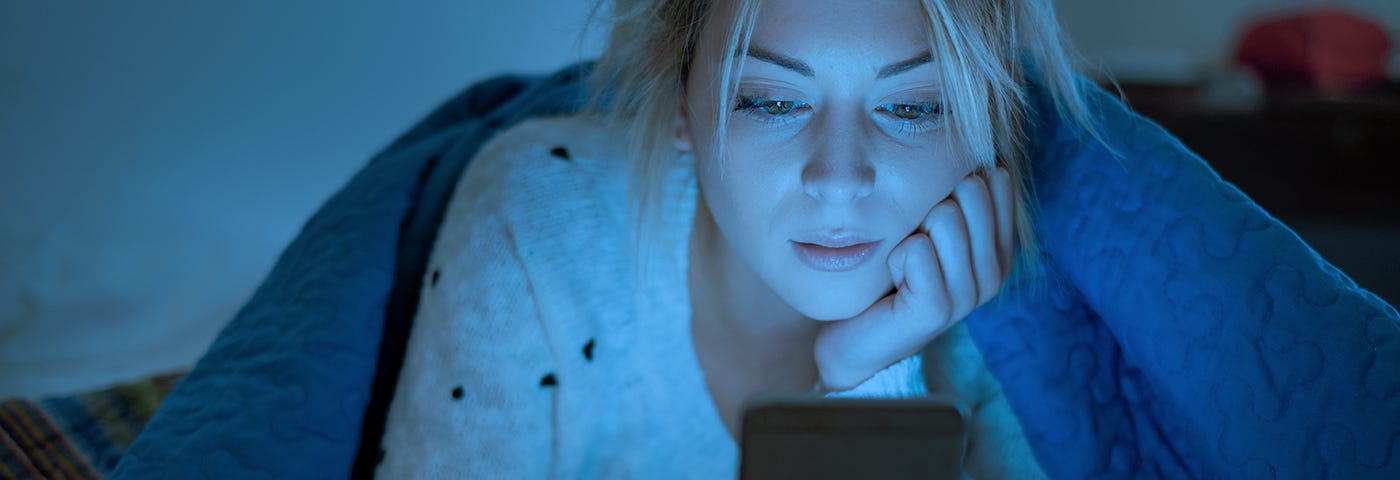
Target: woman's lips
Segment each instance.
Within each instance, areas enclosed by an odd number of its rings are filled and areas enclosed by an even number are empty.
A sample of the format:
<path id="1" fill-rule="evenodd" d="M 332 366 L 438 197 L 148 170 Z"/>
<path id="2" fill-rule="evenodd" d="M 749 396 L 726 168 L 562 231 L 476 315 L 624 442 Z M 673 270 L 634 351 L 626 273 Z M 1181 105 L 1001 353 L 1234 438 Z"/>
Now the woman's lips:
<path id="1" fill-rule="evenodd" d="M 807 266 L 816 270 L 830 272 L 844 272 L 854 270 L 870 259 L 881 243 L 880 241 L 856 244 L 839 248 L 829 248 L 814 244 L 792 241 L 797 257 Z"/>

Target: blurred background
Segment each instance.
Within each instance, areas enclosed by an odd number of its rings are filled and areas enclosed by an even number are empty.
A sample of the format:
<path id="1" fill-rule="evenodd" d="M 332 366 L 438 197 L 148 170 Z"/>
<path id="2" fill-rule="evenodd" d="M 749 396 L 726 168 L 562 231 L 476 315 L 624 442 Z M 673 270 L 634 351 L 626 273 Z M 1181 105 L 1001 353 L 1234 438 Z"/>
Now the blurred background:
<path id="1" fill-rule="evenodd" d="M 0 2 L 0 366 L 0 397 L 68 394 L 189 367 L 253 291 L 305 219 L 377 151 L 437 104 L 469 84 L 502 73 L 542 73 L 598 55 L 602 32 L 583 32 L 590 0 L 518 0 L 510 2 L 421 1 L 406 3 L 244 0 L 232 3 L 147 0 L 139 2 Z M 1271 0 L 1056 0 L 1061 20 L 1084 55 L 1089 74 L 1108 85 L 1113 78 L 1134 108 L 1160 122 L 1362 285 L 1394 303 L 1400 299 L 1400 196 L 1388 172 L 1400 155 L 1400 58 L 1393 43 L 1374 82 L 1291 77 L 1281 84 L 1240 67 L 1237 52 L 1248 29 L 1277 16 L 1324 5 L 1345 10 L 1393 39 L 1400 37 L 1400 1 L 1380 0 L 1319 3 Z M 1328 31 L 1356 31 L 1354 24 L 1328 25 Z M 1264 58 L 1279 43 L 1266 36 Z"/>

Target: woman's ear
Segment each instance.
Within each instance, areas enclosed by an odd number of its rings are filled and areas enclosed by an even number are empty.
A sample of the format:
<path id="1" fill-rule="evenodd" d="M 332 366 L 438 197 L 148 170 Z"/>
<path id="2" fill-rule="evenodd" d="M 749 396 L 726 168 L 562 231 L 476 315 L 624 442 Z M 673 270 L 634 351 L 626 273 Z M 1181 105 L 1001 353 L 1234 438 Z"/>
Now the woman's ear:
<path id="1" fill-rule="evenodd" d="M 678 151 L 685 152 L 691 152 L 693 149 L 693 142 L 688 120 L 687 110 L 683 101 L 678 107 L 673 123 L 674 133 L 675 147 Z"/>

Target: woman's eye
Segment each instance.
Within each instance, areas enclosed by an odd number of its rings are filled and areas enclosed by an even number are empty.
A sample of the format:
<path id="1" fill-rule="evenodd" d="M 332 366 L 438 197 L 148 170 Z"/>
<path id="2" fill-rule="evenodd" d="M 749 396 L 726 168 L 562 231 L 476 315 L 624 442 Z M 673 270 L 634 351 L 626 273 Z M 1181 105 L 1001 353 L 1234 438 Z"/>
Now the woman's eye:
<path id="1" fill-rule="evenodd" d="M 739 96 L 735 110 L 744 111 L 759 111 L 765 114 L 773 116 L 779 116 L 786 115 L 806 106 L 807 104 L 803 102 L 790 100 L 780 100 Z"/>
<path id="2" fill-rule="evenodd" d="M 789 113 L 795 107 L 796 103 L 791 101 L 769 100 L 761 103 L 759 107 L 761 109 L 767 113 L 775 115 L 781 115 Z"/>
<path id="3" fill-rule="evenodd" d="M 919 120 L 926 116 L 938 114 L 942 112 L 942 105 L 936 103 L 914 104 L 898 104 L 893 103 L 881 105 L 880 108 L 888 112 L 897 118 L 903 120 Z"/>

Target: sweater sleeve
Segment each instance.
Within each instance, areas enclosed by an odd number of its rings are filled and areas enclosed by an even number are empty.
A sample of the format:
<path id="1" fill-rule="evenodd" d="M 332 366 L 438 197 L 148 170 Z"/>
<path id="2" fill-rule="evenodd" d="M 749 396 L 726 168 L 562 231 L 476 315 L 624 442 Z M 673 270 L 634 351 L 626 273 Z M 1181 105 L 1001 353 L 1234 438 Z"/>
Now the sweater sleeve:
<path id="1" fill-rule="evenodd" d="M 824 395 L 829 398 L 905 398 L 922 397 L 927 395 L 922 369 L 922 354 L 915 354 L 885 368 L 855 387 L 846 390 L 828 391 Z"/>
<path id="2" fill-rule="evenodd" d="M 463 180 L 445 214 L 454 220 L 444 222 L 425 274 L 419 312 L 413 325 L 401 375 L 387 421 L 382 462 L 376 474 L 380 478 L 540 478 L 551 475 L 555 412 L 554 363 L 532 288 L 508 223 L 501 216 L 501 191 L 510 182 L 491 172 L 492 165 L 482 165 Z"/>

